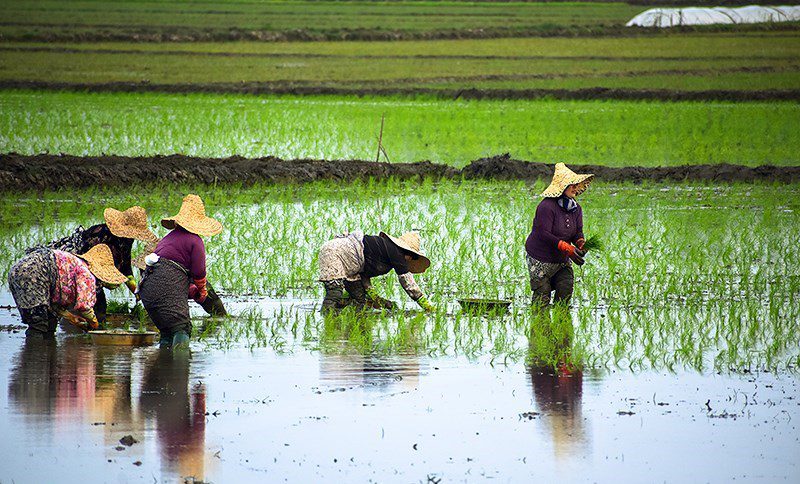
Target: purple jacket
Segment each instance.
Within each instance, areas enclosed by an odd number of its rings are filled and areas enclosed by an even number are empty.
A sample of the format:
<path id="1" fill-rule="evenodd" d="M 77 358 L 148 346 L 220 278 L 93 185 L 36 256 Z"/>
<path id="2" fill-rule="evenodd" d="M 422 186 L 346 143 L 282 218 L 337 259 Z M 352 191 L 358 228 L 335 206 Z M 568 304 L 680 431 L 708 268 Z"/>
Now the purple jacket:
<path id="1" fill-rule="evenodd" d="M 583 224 L 582 209 L 579 204 L 577 210 L 571 213 L 560 207 L 557 202 L 557 198 L 544 198 L 538 206 L 533 222 L 532 230 L 527 239 L 525 245 L 527 254 L 540 261 L 551 263 L 564 263 L 569 259 L 558 250 L 558 241 L 574 242 L 583 237 Z"/>
<path id="2" fill-rule="evenodd" d="M 170 232 L 162 239 L 158 242 L 155 252 L 159 257 L 163 257 L 178 263 L 185 268 L 193 279 L 201 279 L 206 277 L 206 257 L 204 243 L 201 237 L 195 234 L 189 232 L 179 226 Z"/>

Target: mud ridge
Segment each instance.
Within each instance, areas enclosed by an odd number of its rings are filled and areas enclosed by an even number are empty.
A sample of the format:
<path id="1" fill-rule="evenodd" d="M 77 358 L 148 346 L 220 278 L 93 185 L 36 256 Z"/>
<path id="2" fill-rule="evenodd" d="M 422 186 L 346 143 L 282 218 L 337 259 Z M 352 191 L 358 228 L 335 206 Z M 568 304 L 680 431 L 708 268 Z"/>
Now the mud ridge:
<path id="1" fill-rule="evenodd" d="M 664 89 L 634 89 L 598 87 L 575 89 L 449 89 L 406 87 L 343 87 L 327 85 L 311 85 L 293 82 L 262 82 L 187 84 L 158 84 L 142 82 L 75 83 L 52 81 L 0 80 L 0 89 L 56 90 L 86 92 L 154 92 L 180 94 L 201 93 L 266 95 L 298 95 L 389 96 L 411 97 L 426 96 L 444 99 L 530 100 L 537 99 L 578 100 L 600 100 L 683 101 L 800 101 L 800 89 L 772 90 L 713 90 L 683 91 Z"/>
<path id="2" fill-rule="evenodd" d="M 20 32 L 0 32 L 0 41 L 40 42 L 205 42 L 248 41 L 277 42 L 298 41 L 366 41 L 443 40 L 540 37 L 607 37 L 658 36 L 665 34 L 664 30 L 640 27 L 626 27 L 622 24 L 594 25 L 543 25 L 517 29 L 497 27 L 466 29 L 447 29 L 424 31 L 369 29 L 341 29 L 321 30 L 298 29 L 281 31 L 232 28 L 225 29 L 201 28 L 188 28 L 176 25 L 163 27 L 139 26 L 122 27 L 110 24 L 78 24 L 56 25 L 6 21 L 0 23 L 0 27 L 11 27 L 31 29 Z M 712 32 L 796 32 L 800 27 L 800 22 L 787 22 L 774 24 L 707 25 L 671 27 L 668 33 Z M 37 30 L 42 28 L 53 29 L 46 31 Z"/>
<path id="3" fill-rule="evenodd" d="M 650 56 L 642 55 L 634 57 L 630 56 L 570 55 L 522 55 L 450 54 L 335 54 L 294 52 L 290 53 L 274 52 L 238 52 L 194 50 L 171 50 L 165 49 L 155 50 L 123 48 L 82 48 L 55 46 L 46 46 L 0 45 L 0 52 L 78 54 L 139 55 L 202 57 L 290 59 L 319 59 L 402 60 L 533 60 L 633 62 L 650 61 L 664 62 L 679 61 L 790 61 L 798 60 L 795 56 L 778 55 L 774 56 L 738 56 L 734 55 L 690 56 Z"/>
<path id="4" fill-rule="evenodd" d="M 127 186 L 149 184 L 214 184 L 239 183 L 247 185 L 259 182 L 294 182 L 303 183 L 323 180 L 342 181 L 395 178 L 400 179 L 425 178 L 523 180 L 547 179 L 553 174 L 551 164 L 512 159 L 508 154 L 474 160 L 462 169 L 426 161 L 411 163 L 382 163 L 360 160 L 319 160 L 307 159 L 285 160 L 275 157 L 249 159 L 241 157 L 205 158 L 176 155 L 147 157 L 54 155 L 50 154 L 28 155 L 0 154 L 0 191 L 82 188 L 93 186 Z M 745 182 L 759 181 L 788 183 L 800 181 L 800 166 L 785 167 L 768 165 L 753 167 L 727 164 L 709 165 L 688 165 L 672 167 L 616 167 L 570 164 L 577 172 L 594 173 L 600 180 L 616 182 L 668 181 Z"/>

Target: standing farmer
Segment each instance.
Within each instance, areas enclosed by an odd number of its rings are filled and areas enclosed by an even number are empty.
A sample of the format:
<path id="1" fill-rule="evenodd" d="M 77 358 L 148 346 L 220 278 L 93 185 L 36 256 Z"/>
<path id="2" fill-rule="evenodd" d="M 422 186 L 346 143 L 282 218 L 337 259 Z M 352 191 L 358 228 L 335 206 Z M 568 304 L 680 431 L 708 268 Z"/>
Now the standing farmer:
<path id="1" fill-rule="evenodd" d="M 223 229 L 219 221 L 206 216 L 204 204 L 199 196 L 191 194 L 185 197 L 179 212 L 175 217 L 161 219 L 162 226 L 171 230 L 157 245 L 153 254 L 148 255 L 145 259 L 147 265 L 139 289 L 140 298 L 148 314 L 161 333 L 160 344 L 165 347 L 188 343 L 191 332 L 191 325 L 187 295 L 193 283 L 197 294 L 195 300 L 202 304 L 208 295 L 206 283 L 206 256 L 204 243 L 201 236 L 212 236 L 220 233 Z"/>
<path id="2" fill-rule="evenodd" d="M 544 198 L 537 207 L 532 229 L 526 241 L 526 256 L 530 279 L 530 285 L 533 292 L 532 304 L 544 306 L 550 305 L 551 291 L 555 291 L 554 303 L 568 304 L 573 293 L 574 277 L 571 260 L 582 266 L 584 253 L 583 215 L 581 206 L 576 202 L 576 197 L 585 191 L 594 176 L 593 174 L 576 174 L 562 163 L 557 163 L 551 184 L 540 194 Z"/>
<path id="3" fill-rule="evenodd" d="M 79 255 L 88 252 L 91 248 L 101 244 L 106 245 L 112 254 L 114 265 L 126 278 L 125 284 L 134 295 L 136 291 L 136 285 L 131 266 L 131 252 L 134 239 L 147 242 L 157 239 L 148 227 L 146 210 L 141 207 L 133 206 L 124 211 L 108 208 L 104 210 L 104 217 L 105 223 L 94 225 L 86 229 L 81 226 L 77 227 L 73 233 L 61 239 L 45 245 L 36 246 L 26 250 L 27 254 L 42 248 L 59 250 Z M 100 322 L 104 322 L 107 304 L 104 290 L 96 293 L 95 313 Z"/>
<path id="4" fill-rule="evenodd" d="M 104 243 L 93 247 L 83 254 L 77 256 L 72 253 L 44 248 L 32 251 L 13 265 L 9 272 L 8 281 L 11 292 L 24 323 L 29 326 L 25 333 L 27 337 L 50 338 L 54 336 L 58 318 L 63 317 L 81 328 L 84 322 L 89 328 L 98 329 L 99 323 L 93 309 L 96 301 L 96 292 L 99 285 L 119 285 L 127 279 L 115 266 L 110 249 Z"/>
<path id="5" fill-rule="evenodd" d="M 433 307 L 415 281 L 412 274 L 424 272 L 430 265 L 430 261 L 420 249 L 420 238 L 418 232 L 408 232 L 397 238 L 382 232 L 377 236 L 365 235 L 359 231 L 341 235 L 325 243 L 320 249 L 319 258 L 320 273 L 319 278 L 325 289 L 325 296 L 322 306 L 323 312 L 338 308 L 342 303 L 344 289 L 348 292 L 352 300 L 357 304 L 363 306 L 370 302 L 390 308 L 394 305 L 377 295 L 370 282 L 371 278 L 386 274 L 394 269 L 405 292 L 426 311 L 434 311 Z"/>

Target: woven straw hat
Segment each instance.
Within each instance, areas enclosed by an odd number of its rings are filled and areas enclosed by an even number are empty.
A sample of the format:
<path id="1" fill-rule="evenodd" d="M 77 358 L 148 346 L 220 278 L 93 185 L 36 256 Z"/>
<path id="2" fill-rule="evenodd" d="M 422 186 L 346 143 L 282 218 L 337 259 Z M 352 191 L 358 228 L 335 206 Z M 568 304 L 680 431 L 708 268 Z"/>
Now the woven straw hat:
<path id="1" fill-rule="evenodd" d="M 569 185 L 578 184 L 577 194 L 581 194 L 588 186 L 594 177 L 594 174 L 577 174 L 571 170 L 563 163 L 556 163 L 555 170 L 551 184 L 539 195 L 546 198 L 553 197 L 560 197 Z"/>
<path id="2" fill-rule="evenodd" d="M 175 216 L 170 218 L 165 218 L 161 220 L 162 226 L 168 229 L 174 229 L 177 224 L 189 232 L 202 236 L 212 236 L 218 234 L 222 231 L 222 226 L 220 222 L 210 217 L 205 216 L 205 208 L 202 200 L 198 195 L 190 194 L 184 197 L 179 213 Z"/>
<path id="3" fill-rule="evenodd" d="M 118 237 L 135 239 L 143 241 L 148 241 L 156 238 L 155 234 L 149 229 L 147 222 L 147 215 L 145 209 L 139 206 L 133 206 L 124 211 L 120 211 L 112 208 L 106 208 L 104 211 L 104 218 L 112 234 Z"/>
<path id="4" fill-rule="evenodd" d="M 112 254 L 108 246 L 104 244 L 97 244 L 85 253 L 76 256 L 87 262 L 90 271 L 99 279 L 104 282 L 111 284 L 121 284 L 128 279 L 115 267 Z"/>
<path id="5" fill-rule="evenodd" d="M 425 272 L 430 265 L 430 261 L 425 255 L 420 248 L 421 244 L 419 233 L 415 231 L 407 232 L 398 238 L 396 238 L 384 232 L 380 232 L 380 236 L 386 236 L 399 247 L 415 254 L 419 257 L 408 262 L 408 265 L 410 272 L 417 274 Z"/>

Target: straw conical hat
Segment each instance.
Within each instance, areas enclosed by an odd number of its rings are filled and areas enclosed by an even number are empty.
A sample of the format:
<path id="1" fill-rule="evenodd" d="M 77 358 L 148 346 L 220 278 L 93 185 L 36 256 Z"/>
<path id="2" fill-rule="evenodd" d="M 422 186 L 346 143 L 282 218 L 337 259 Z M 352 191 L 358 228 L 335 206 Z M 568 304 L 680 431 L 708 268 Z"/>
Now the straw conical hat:
<path id="1" fill-rule="evenodd" d="M 578 184 L 577 194 L 581 194 L 586 189 L 594 177 L 594 174 L 577 174 L 571 170 L 563 163 L 556 163 L 555 170 L 551 184 L 542 192 L 540 196 L 545 197 L 560 197 L 568 185 Z"/>
<path id="2" fill-rule="evenodd" d="M 420 257 L 418 259 L 409 261 L 408 265 L 410 272 L 418 274 L 425 272 L 430 265 L 430 261 L 425 255 L 420 248 L 421 244 L 419 233 L 415 231 L 407 232 L 398 238 L 397 238 L 380 231 L 380 235 L 388 238 L 399 247 L 415 254 Z"/>
<path id="3" fill-rule="evenodd" d="M 176 216 L 169 218 L 165 218 L 161 220 L 162 226 L 168 229 L 174 229 L 176 224 L 188 231 L 201 236 L 212 236 L 218 234 L 222 231 L 222 227 L 221 223 L 214 219 L 206 216 L 203 202 L 199 196 L 192 194 L 188 194 L 184 199 L 179 212 Z"/>
<path id="4" fill-rule="evenodd" d="M 104 244 L 98 244 L 85 253 L 77 256 L 86 262 L 91 272 L 99 279 L 104 282 L 111 284 L 121 284 L 128 279 L 115 267 L 112 254 L 108 246 Z"/>
<path id="5" fill-rule="evenodd" d="M 124 211 L 120 211 L 112 208 L 106 208 L 104 211 L 104 218 L 112 234 L 118 237 L 135 239 L 145 241 L 152 240 L 156 238 L 152 231 L 148 228 L 146 210 L 138 206 L 133 206 Z"/>

